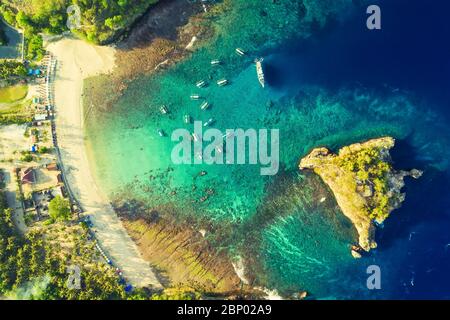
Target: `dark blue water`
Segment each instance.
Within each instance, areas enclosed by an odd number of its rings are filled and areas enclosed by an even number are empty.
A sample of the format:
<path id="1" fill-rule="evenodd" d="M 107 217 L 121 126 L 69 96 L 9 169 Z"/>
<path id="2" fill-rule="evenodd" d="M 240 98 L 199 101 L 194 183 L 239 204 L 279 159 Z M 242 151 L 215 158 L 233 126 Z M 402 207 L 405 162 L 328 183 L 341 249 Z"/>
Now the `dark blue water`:
<path id="1" fill-rule="evenodd" d="M 352 12 L 353 17 L 342 22 L 331 23 L 320 36 L 297 45 L 290 45 L 281 52 L 272 56 L 268 70 L 271 85 L 278 88 L 300 83 L 321 86 L 337 92 L 344 86 L 354 86 L 378 92 L 379 96 L 399 92 L 406 94 L 414 104 L 420 122 L 420 114 L 434 113 L 436 121 L 416 129 L 410 122 L 412 129 L 398 141 L 393 156 L 396 167 L 408 169 L 414 167 L 425 171 L 424 177 L 416 181 L 407 180 L 405 191 L 407 196 L 402 208 L 394 212 L 377 235 L 378 248 L 367 261 L 381 266 L 383 283 L 380 298 L 414 299 L 423 298 L 450 299 L 450 171 L 444 158 L 447 153 L 442 151 L 449 146 L 450 96 L 450 23 L 448 16 L 450 9 L 450 1 L 395 0 L 391 1 L 372 1 L 382 8 L 382 30 L 370 31 L 365 27 L 366 13 L 362 7 Z M 439 139 L 440 143 L 434 143 L 433 139 Z"/>

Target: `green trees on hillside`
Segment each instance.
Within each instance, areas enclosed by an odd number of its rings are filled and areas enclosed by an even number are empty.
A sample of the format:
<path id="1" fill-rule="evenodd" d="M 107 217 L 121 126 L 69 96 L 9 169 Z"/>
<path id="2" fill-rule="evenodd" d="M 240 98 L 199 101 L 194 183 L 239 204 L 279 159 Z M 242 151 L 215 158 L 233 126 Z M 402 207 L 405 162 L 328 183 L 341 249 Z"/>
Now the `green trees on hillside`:
<path id="1" fill-rule="evenodd" d="M 106 265 L 98 262 L 98 258 L 93 244 L 88 244 L 85 235 L 76 243 L 73 251 L 68 253 L 46 242 L 41 231 L 29 231 L 26 235 L 22 235 L 16 230 L 12 218 L 12 210 L 7 207 L 4 194 L 0 191 L 0 295 L 10 294 L 34 281 L 44 278 L 49 279 L 38 296 L 28 297 L 35 299 L 118 299 L 131 298 L 135 296 L 127 296 L 124 289 L 114 271 Z M 81 290 L 70 289 L 66 284 L 68 278 L 67 267 L 72 264 L 79 264 L 81 271 Z"/>
<path id="2" fill-rule="evenodd" d="M 36 35 L 41 32 L 48 34 L 59 34 L 68 30 L 67 25 L 68 16 L 67 9 L 70 5 L 74 4 L 78 6 L 81 14 L 80 29 L 72 31 L 78 35 L 94 43 L 103 43 L 112 39 L 118 31 L 128 27 L 136 18 L 147 10 L 150 6 L 159 0 L 119 0 L 115 1 L 103 0 L 30 0 L 29 6 L 18 6 L 15 1 L 7 0 L 0 0 L 0 13 L 8 23 L 15 25 L 21 29 L 25 30 L 27 38 L 32 35 Z M 38 43 L 35 39 L 33 43 Z"/>

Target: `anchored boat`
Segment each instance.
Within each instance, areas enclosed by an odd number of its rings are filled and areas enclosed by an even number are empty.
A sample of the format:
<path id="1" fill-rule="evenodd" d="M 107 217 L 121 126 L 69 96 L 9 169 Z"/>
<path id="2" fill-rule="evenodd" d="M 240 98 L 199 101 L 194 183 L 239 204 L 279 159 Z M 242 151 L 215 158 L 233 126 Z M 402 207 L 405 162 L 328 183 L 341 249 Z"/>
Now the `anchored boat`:
<path id="1" fill-rule="evenodd" d="M 213 60 L 212 59 L 211 64 L 212 66 L 216 66 L 221 64 L 221 61 L 217 59 Z"/>
<path id="2" fill-rule="evenodd" d="M 197 82 L 196 85 L 198 88 L 202 88 L 206 86 L 206 82 L 203 80 L 201 80 Z"/>
<path id="3" fill-rule="evenodd" d="M 185 115 L 184 116 L 184 120 L 185 124 L 190 124 L 191 122 L 191 116 L 187 114 Z"/>
<path id="4" fill-rule="evenodd" d="M 201 98 L 200 95 L 196 94 L 193 94 L 190 96 L 191 100 L 199 100 Z"/>
<path id="5" fill-rule="evenodd" d="M 204 122 L 204 127 L 207 127 L 214 123 L 216 121 L 212 118 L 210 118 L 205 124 Z"/>
<path id="6" fill-rule="evenodd" d="M 217 84 L 220 86 L 224 86 L 228 84 L 228 80 L 224 79 L 220 79 L 222 80 L 217 81 Z"/>
<path id="7" fill-rule="evenodd" d="M 260 83 L 263 88 L 265 87 L 265 78 L 262 64 L 263 60 L 263 58 L 261 58 L 255 60 L 256 65 L 256 69 L 259 83 Z"/>
<path id="8" fill-rule="evenodd" d="M 205 102 L 201 104 L 200 108 L 201 110 L 205 110 L 209 108 L 210 104 L 209 103 L 205 101 Z"/>
<path id="9" fill-rule="evenodd" d="M 168 114 L 168 110 L 166 106 L 164 105 L 163 104 L 160 108 L 160 112 L 163 114 Z"/>
<path id="10" fill-rule="evenodd" d="M 247 53 L 242 49 L 240 48 L 236 48 L 235 50 L 238 55 L 243 56 Z"/>
<path id="11" fill-rule="evenodd" d="M 158 129 L 158 133 L 160 137 L 165 137 L 166 136 L 165 132 L 161 129 Z"/>

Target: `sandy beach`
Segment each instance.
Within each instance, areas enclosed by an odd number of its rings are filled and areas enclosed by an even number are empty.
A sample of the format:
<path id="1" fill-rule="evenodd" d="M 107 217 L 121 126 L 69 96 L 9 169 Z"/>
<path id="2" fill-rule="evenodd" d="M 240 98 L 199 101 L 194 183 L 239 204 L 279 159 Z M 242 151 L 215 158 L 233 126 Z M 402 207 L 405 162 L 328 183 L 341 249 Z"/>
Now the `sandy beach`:
<path id="1" fill-rule="evenodd" d="M 100 244 L 113 262 L 122 270 L 125 278 L 132 284 L 139 287 L 149 286 L 160 287 L 161 285 L 151 267 L 141 256 L 135 244 L 124 229 L 121 222 L 105 197 L 97 186 L 91 170 L 86 151 L 84 132 L 84 116 L 81 98 L 84 79 L 98 74 L 111 72 L 114 67 L 114 60 L 115 50 L 110 47 L 104 47 L 94 46 L 80 40 L 70 39 L 63 39 L 48 44 L 48 50 L 53 54 L 57 61 L 54 83 L 54 92 L 56 116 L 56 130 L 65 174 L 75 197 L 77 198 L 85 212 L 90 215 Z"/>

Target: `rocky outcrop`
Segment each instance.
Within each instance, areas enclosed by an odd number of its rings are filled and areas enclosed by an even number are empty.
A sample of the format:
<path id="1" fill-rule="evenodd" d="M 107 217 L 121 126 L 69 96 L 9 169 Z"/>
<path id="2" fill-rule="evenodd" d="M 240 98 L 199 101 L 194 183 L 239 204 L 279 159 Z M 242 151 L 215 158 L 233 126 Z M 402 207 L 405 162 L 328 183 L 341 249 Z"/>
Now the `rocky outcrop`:
<path id="1" fill-rule="evenodd" d="M 357 143 L 341 148 L 337 154 L 332 153 L 329 149 L 321 147 L 314 150 L 300 161 L 300 169 L 310 169 L 320 176 L 332 191 L 343 214 L 349 218 L 357 230 L 359 237 L 358 243 L 361 248 L 367 251 L 378 246 L 374 240 L 375 230 L 374 222 L 381 223 L 386 219 L 392 210 L 399 208 L 406 197 L 401 191 L 404 185 L 404 177 L 409 176 L 419 178 L 423 172 L 415 169 L 408 171 L 398 171 L 392 168 L 389 151 L 395 144 L 395 139 L 388 137 L 376 138 L 363 143 Z M 355 258 L 361 256 L 359 252 L 352 250 L 352 254 Z"/>

